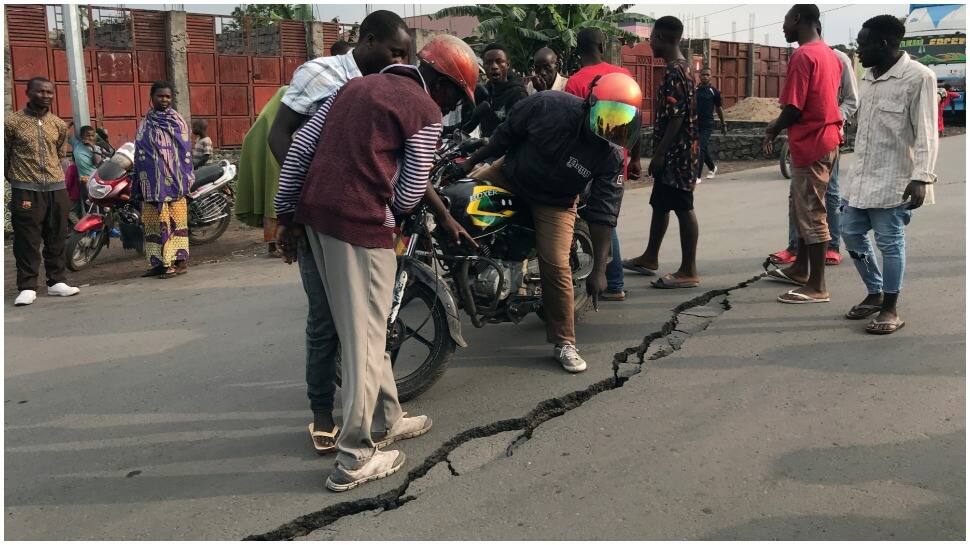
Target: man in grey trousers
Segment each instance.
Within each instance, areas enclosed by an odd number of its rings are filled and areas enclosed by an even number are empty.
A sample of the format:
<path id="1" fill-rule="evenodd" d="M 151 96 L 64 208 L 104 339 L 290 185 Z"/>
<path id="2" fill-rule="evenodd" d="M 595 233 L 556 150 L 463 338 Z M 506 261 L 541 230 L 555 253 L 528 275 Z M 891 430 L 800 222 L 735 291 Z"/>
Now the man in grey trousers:
<path id="1" fill-rule="evenodd" d="M 450 35 L 438 35 L 419 52 L 421 67 L 399 65 L 386 67 L 381 73 L 354 79 L 324 101 L 311 119 L 296 133 L 281 169 L 279 188 L 275 201 L 279 221 L 283 228 L 284 253 L 304 224 L 331 313 L 332 325 L 341 341 L 343 421 L 337 444 L 337 467 L 327 479 L 327 488 L 341 492 L 394 473 L 404 465 L 405 455 L 398 451 L 380 451 L 386 445 L 426 433 L 433 423 L 427 416 L 405 417 L 400 407 L 389 354 L 386 350 L 387 319 L 391 309 L 396 267 L 393 245 L 396 216 L 408 212 L 430 191 L 428 177 L 442 129 L 442 114 L 454 109 L 461 97 L 471 100 L 478 73 L 474 53 L 465 43 Z"/>

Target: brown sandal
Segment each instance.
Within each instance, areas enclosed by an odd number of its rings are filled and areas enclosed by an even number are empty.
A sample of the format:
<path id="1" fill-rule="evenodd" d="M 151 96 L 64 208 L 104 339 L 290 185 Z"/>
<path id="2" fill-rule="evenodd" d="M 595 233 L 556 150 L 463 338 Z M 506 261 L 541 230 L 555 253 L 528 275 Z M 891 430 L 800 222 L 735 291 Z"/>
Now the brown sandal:
<path id="1" fill-rule="evenodd" d="M 312 422 L 309 425 L 309 432 L 315 451 L 321 456 L 336 450 L 336 439 L 339 432 L 339 428 L 336 424 L 330 432 L 316 431 Z"/>
<path id="2" fill-rule="evenodd" d="M 178 263 L 165 269 L 163 273 L 158 276 L 159 279 L 167 279 L 172 278 L 178 275 L 187 274 L 187 266 L 184 262 Z"/>

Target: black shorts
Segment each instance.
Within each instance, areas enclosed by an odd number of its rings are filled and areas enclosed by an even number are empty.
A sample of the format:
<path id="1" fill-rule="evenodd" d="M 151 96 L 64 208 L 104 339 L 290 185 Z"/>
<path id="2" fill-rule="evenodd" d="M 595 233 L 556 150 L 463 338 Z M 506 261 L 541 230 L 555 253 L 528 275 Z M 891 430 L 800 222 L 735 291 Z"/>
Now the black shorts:
<path id="1" fill-rule="evenodd" d="M 688 211 L 693 210 L 693 191 L 687 191 L 659 181 L 655 181 L 649 202 L 655 211 L 661 212 L 678 211 Z"/>

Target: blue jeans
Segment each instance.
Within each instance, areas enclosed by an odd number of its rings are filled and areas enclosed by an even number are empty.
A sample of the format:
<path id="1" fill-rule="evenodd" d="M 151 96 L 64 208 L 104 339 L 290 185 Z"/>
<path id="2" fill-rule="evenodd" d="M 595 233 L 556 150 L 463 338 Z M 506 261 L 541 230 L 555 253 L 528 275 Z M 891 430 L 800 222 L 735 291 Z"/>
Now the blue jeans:
<path id="1" fill-rule="evenodd" d="M 838 252 L 840 248 L 839 243 L 841 228 L 841 202 L 839 182 L 839 159 L 836 159 L 826 191 L 826 203 L 827 221 L 831 238 L 828 245 L 828 249 Z M 798 237 L 793 219 L 789 213 L 789 220 L 788 251 L 795 253 L 797 252 L 797 241 Z"/>
<path id="2" fill-rule="evenodd" d="M 336 369 L 336 358 L 338 354 L 339 342 L 323 283 L 305 235 L 301 233 L 298 246 L 298 263 L 303 285 L 308 301 L 308 310 L 306 332 L 306 372 L 307 392 L 312 412 L 332 413 L 334 404 Z"/>
<path id="3" fill-rule="evenodd" d="M 844 205 L 842 212 L 842 234 L 846 246 L 860 275 L 870 294 L 886 293 L 895 294 L 900 293 L 905 267 L 905 227 L 911 221 L 912 211 L 907 209 L 905 205 L 887 209 L 860 209 Z M 868 234 L 871 229 L 874 233 L 876 245 L 882 255 L 883 263 L 882 269 L 878 266 Z"/>
<path id="4" fill-rule="evenodd" d="M 607 291 L 612 292 L 622 292 L 624 288 L 624 273 L 620 251 L 620 246 L 616 230 L 614 227 L 612 235 L 612 259 L 608 264 L 606 269 L 607 287 Z"/>

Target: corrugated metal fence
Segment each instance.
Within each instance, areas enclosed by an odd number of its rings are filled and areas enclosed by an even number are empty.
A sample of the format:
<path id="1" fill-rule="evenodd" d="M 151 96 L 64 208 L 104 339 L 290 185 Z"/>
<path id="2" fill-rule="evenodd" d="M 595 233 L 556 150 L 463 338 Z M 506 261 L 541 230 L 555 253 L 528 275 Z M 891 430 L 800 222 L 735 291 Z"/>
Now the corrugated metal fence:
<path id="1" fill-rule="evenodd" d="M 699 80 L 698 72 L 705 66 L 712 69 L 712 83 L 722 94 L 724 108 L 728 108 L 747 96 L 748 71 L 750 44 L 709 40 L 694 40 L 688 44 L 691 64 L 695 74 L 695 81 Z M 652 123 L 653 103 L 657 87 L 665 69 L 663 60 L 654 57 L 652 50 L 646 41 L 633 46 L 624 46 L 621 50 L 622 65 L 633 73 L 644 93 L 643 118 L 645 125 Z M 752 97 L 778 97 L 783 84 L 791 49 L 787 48 L 754 44 L 754 69 L 751 75 L 753 88 Z"/>
<path id="2" fill-rule="evenodd" d="M 307 59 L 307 30 L 304 22 L 284 21 L 264 27 L 255 27 L 228 17 L 188 14 L 186 20 L 188 39 L 188 74 L 191 115 L 209 120 L 209 130 L 216 146 L 229 147 L 238 146 L 260 110 L 280 86 L 288 82 L 294 70 Z M 79 6 L 90 111 L 93 125 L 105 128 L 114 144 L 133 140 L 139 121 L 150 107 L 149 89 L 152 81 L 168 79 L 167 15 L 164 11 Z M 53 112 L 67 120 L 72 114 L 61 5 L 6 5 L 5 9 L 13 80 L 13 104 L 7 106 L 19 109 L 26 105 L 26 83 L 31 77 L 44 76 L 54 82 L 56 91 Z M 335 23 L 324 23 L 323 35 L 325 49 L 340 37 L 341 27 Z"/>

